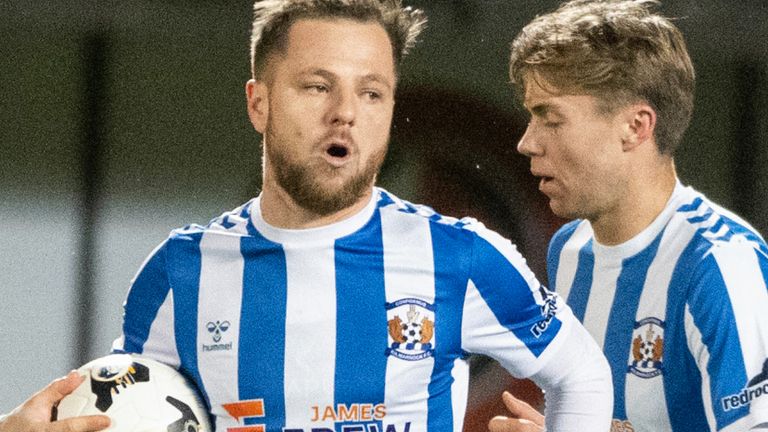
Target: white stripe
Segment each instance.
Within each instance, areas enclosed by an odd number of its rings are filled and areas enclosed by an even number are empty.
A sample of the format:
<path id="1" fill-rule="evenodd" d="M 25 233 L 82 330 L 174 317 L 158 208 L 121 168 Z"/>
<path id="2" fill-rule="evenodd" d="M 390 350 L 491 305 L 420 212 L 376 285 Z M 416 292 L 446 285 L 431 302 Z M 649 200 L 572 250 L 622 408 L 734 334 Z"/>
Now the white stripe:
<path id="1" fill-rule="evenodd" d="M 469 365 L 464 359 L 455 359 L 452 371 L 452 376 L 454 381 L 451 387 L 453 419 L 453 432 L 462 432 L 467 405 L 467 399 L 469 383 Z"/>
<path id="2" fill-rule="evenodd" d="M 657 250 L 657 254 L 652 261 L 648 268 L 635 319 L 636 323 L 646 318 L 654 317 L 666 322 L 667 293 L 672 276 L 681 255 L 690 242 L 696 231 L 682 216 L 674 216 L 667 225 Z M 627 374 L 625 389 L 625 403 L 627 416 L 630 420 L 637 419 L 653 419 L 654 430 L 672 430 L 666 400 L 656 396 L 664 393 L 663 375 L 650 378 L 642 378 L 632 374 Z M 634 359 L 631 349 L 626 364 L 630 364 Z M 666 367 L 675 367 L 670 364 Z"/>
<path id="3" fill-rule="evenodd" d="M 434 266 L 431 234 L 428 220 L 422 217 L 388 209 L 381 212 L 386 301 L 389 303 L 406 298 L 417 298 L 433 305 L 435 295 Z M 425 431 L 427 427 L 428 397 L 428 389 L 434 364 L 434 358 L 430 357 L 420 360 L 411 361 L 389 356 L 387 360 L 385 402 L 387 409 L 386 424 L 396 424 L 396 430 L 403 430 L 405 422 L 412 421 L 410 431 Z M 435 347 L 440 346 L 439 334 L 435 334 L 433 341 Z M 388 320 L 394 318 L 392 311 L 388 311 Z"/>
<path id="4" fill-rule="evenodd" d="M 156 316 L 151 325 L 146 342 L 143 347 L 143 352 L 156 360 L 174 367 L 178 368 L 180 364 L 180 360 L 176 346 L 174 326 L 173 292 L 171 289 L 160 307 Z"/>
<path id="5" fill-rule="evenodd" d="M 238 387 L 238 356 L 240 319 L 242 298 L 244 263 L 240 250 L 241 237 L 223 232 L 207 231 L 200 240 L 201 263 L 197 323 L 197 353 L 199 373 L 210 401 L 233 402 L 239 400 Z M 211 406 L 212 413 L 217 416 L 217 428 L 221 430 L 228 426 L 233 426 L 237 424 L 226 412 L 221 405 Z M 217 324 L 220 338 L 218 342 L 214 340 Z M 226 331 L 222 331 L 227 322 L 229 325 Z M 208 330 L 210 322 L 214 331 Z"/>
<path id="6" fill-rule="evenodd" d="M 559 259 L 559 264 L 556 274 L 556 286 L 550 288 L 558 293 L 563 299 L 567 299 L 574 281 L 577 269 L 579 253 L 591 237 L 592 231 L 588 223 L 582 221 L 572 235 L 564 245 L 561 251 Z"/>
<path id="7" fill-rule="evenodd" d="M 496 317 L 482 297 L 472 281 L 468 285 L 463 309 L 462 324 L 462 349 L 468 352 L 487 355 L 497 359 L 501 365 L 516 377 L 526 377 L 537 371 L 540 367 L 540 362 L 530 351 L 521 340 L 516 337 L 513 333 L 499 323 Z"/>
<path id="8" fill-rule="evenodd" d="M 768 346 L 768 296 L 765 283 L 757 257 L 757 253 L 747 239 L 740 235 L 735 235 L 729 244 L 712 248 L 712 253 L 716 260 L 726 286 L 737 326 L 747 377 L 753 377 L 760 373 L 766 357 L 766 348 Z"/>
<path id="9" fill-rule="evenodd" d="M 607 322 L 613 304 L 616 291 L 617 280 L 622 268 L 622 260 L 613 257 L 609 258 L 603 256 L 594 248 L 595 254 L 594 258 L 595 262 L 593 270 L 592 281 L 588 300 L 584 314 L 583 325 L 593 337 L 602 350 L 605 345 L 605 336 L 607 329 Z M 606 262 L 612 258 L 612 262 Z"/>
<path id="10" fill-rule="evenodd" d="M 334 381 L 336 350 L 336 313 L 335 260 L 333 242 L 327 245 L 284 245 L 287 275 L 287 298 L 286 311 L 284 388 L 286 405 L 286 428 L 302 427 L 310 423 L 312 407 L 318 406 L 322 410 L 326 407 L 334 405 Z M 333 420 L 313 422 L 312 427 L 334 429 Z"/>
<path id="11" fill-rule="evenodd" d="M 716 431 L 716 420 L 711 402 L 711 380 L 706 368 L 710 360 L 710 354 L 706 346 L 703 342 L 701 333 L 695 324 L 688 304 L 686 304 L 684 312 L 684 326 L 686 334 L 688 348 L 695 361 L 701 375 L 702 383 L 701 396 L 704 403 L 704 408 L 710 431 Z"/>

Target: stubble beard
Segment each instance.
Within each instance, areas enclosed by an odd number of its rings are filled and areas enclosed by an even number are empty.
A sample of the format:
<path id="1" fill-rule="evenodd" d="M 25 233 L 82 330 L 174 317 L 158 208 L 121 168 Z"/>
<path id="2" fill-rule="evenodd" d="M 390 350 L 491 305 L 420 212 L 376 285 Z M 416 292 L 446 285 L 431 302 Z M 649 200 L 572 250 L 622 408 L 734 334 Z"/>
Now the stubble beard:
<path id="1" fill-rule="evenodd" d="M 329 185 L 329 180 L 342 176 L 341 168 L 336 168 L 323 162 L 316 164 L 303 164 L 290 159 L 285 153 L 278 150 L 265 142 L 265 154 L 274 172 L 277 183 L 293 200 L 299 206 L 319 216 L 327 216 L 352 206 L 365 196 L 373 185 L 385 157 L 387 150 L 386 146 L 372 155 L 366 160 L 363 169 L 351 176 L 345 181 L 338 185 Z"/>

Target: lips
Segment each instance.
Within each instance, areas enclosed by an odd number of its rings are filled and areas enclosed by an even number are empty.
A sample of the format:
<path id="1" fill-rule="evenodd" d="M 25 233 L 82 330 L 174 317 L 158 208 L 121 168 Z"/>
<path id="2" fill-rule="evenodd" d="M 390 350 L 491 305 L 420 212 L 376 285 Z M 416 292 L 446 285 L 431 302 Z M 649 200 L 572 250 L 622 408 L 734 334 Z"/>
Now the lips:
<path id="1" fill-rule="evenodd" d="M 342 166 L 350 159 L 354 149 L 354 143 L 347 135 L 333 135 L 324 140 L 321 149 L 323 158 L 332 165 L 338 167 Z"/>
<path id="2" fill-rule="evenodd" d="M 540 179 L 539 184 L 539 190 L 546 193 L 545 188 L 550 185 L 554 181 L 554 177 L 546 175 L 543 171 L 531 170 L 532 174 Z"/>

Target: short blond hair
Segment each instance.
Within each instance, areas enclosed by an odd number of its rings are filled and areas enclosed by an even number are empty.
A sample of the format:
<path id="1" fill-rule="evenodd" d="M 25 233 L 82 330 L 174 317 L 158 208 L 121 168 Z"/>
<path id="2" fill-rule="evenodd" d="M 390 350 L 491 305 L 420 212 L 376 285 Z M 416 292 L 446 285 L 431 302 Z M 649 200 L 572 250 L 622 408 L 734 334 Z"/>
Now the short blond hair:
<path id="1" fill-rule="evenodd" d="M 655 137 L 660 153 L 672 155 L 679 145 L 692 117 L 695 79 L 693 67 L 681 32 L 669 19 L 652 11 L 660 3 L 655 0 L 575 0 L 564 4 L 554 12 L 537 17 L 523 29 L 511 45 L 510 81 L 524 91 L 525 80 L 532 76 L 539 76 L 558 89 L 568 92 L 581 92 L 598 97 L 603 112 L 610 112 L 619 107 L 643 100 L 653 107 L 657 115 Z"/>

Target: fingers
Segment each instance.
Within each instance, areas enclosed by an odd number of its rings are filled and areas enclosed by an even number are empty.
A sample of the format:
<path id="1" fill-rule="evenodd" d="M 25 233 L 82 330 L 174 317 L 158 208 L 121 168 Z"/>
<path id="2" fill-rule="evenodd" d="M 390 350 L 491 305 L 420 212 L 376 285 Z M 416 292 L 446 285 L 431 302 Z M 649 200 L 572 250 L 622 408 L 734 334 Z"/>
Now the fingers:
<path id="1" fill-rule="evenodd" d="M 540 426 L 526 419 L 521 419 L 509 418 L 501 416 L 497 416 L 490 420 L 488 426 L 489 432 L 542 432 L 544 429 Z"/>
<path id="2" fill-rule="evenodd" d="M 81 384 L 85 378 L 73 370 L 66 376 L 55 380 L 30 398 L 25 405 L 43 409 L 47 407 L 49 412 L 51 407 L 73 391 Z"/>
<path id="3" fill-rule="evenodd" d="M 51 396 L 56 398 L 56 401 L 58 401 L 75 390 L 84 380 L 84 376 L 82 376 L 73 370 L 68 373 L 65 377 L 56 380 L 49 385 L 51 389 Z"/>
<path id="4" fill-rule="evenodd" d="M 502 399 L 505 405 L 510 412 L 511 416 L 519 419 L 526 420 L 541 427 L 544 427 L 544 416 L 526 402 L 516 398 L 511 394 L 506 391 L 502 394 Z"/>
<path id="5" fill-rule="evenodd" d="M 108 428 L 110 424 L 110 420 L 109 417 L 101 415 L 94 415 L 90 416 L 83 416 L 57 421 L 49 424 L 45 432 L 93 432 L 102 430 Z"/>

